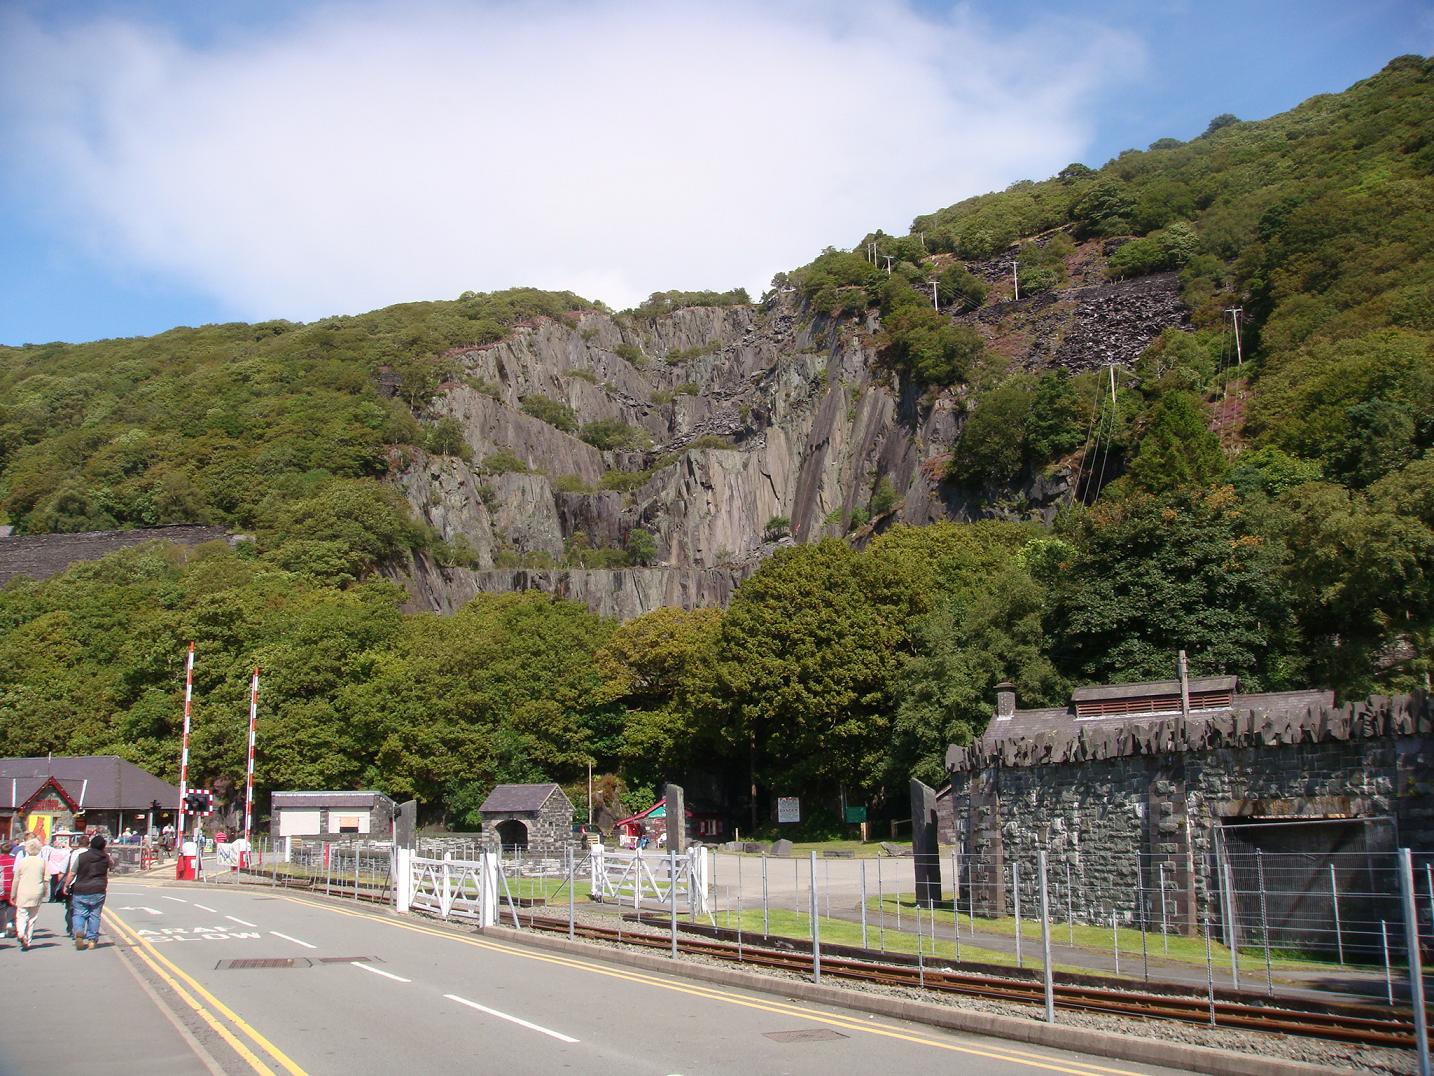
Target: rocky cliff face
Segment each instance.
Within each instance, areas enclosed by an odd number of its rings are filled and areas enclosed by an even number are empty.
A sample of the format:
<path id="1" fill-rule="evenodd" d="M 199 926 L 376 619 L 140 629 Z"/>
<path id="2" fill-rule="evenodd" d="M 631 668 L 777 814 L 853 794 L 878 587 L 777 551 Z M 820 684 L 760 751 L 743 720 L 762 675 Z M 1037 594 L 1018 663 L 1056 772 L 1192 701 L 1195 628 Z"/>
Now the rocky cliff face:
<path id="1" fill-rule="evenodd" d="M 537 587 L 579 600 L 602 614 L 627 618 L 663 605 L 698 606 L 725 602 L 738 582 L 778 545 L 889 525 L 1008 514 L 942 483 L 943 461 L 959 431 L 964 399 L 961 389 L 935 396 L 893 382 L 879 368 L 873 342 L 877 323 L 805 318 L 788 292 L 772 307 L 692 308 L 643 323 L 590 311 L 571 321 L 541 321 L 496 344 L 456 354 L 463 374 L 445 385 L 428 418 L 457 420 L 472 458 L 417 454 L 398 481 L 417 514 L 460 553 L 450 564 L 417 558 L 403 575 L 417 607 L 450 612 L 477 593 Z M 1110 361 L 1106 351 L 1137 352 L 1163 327 L 1181 320 L 1171 282 L 1082 286 L 972 313 L 993 345 L 1026 367 L 1057 364 L 1078 368 Z M 1068 475 L 1037 476 L 1010 498 L 1028 514 L 1049 514 L 1070 495 Z M 583 426 L 606 420 L 637 429 L 648 447 L 600 450 L 580 437 Z M 579 429 L 567 431 L 524 412 L 536 396 L 567 405 Z M 877 488 L 888 481 L 896 496 L 888 511 L 861 528 Z M 640 566 L 609 567 L 640 544 Z M 1098 328 L 1121 325 L 1116 344 Z"/>

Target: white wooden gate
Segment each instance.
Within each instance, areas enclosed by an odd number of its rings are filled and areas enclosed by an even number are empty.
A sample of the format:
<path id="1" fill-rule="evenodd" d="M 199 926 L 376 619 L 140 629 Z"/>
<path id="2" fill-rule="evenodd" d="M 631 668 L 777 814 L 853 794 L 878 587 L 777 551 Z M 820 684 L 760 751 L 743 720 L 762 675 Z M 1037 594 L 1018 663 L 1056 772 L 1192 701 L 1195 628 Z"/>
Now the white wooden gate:
<path id="1" fill-rule="evenodd" d="M 406 849 L 399 849 L 397 911 L 421 910 L 445 919 L 456 918 L 474 920 L 481 927 L 496 924 L 501 893 L 500 867 L 496 853 L 482 853 L 477 860 L 454 860 L 449 853 L 441 859 L 421 857 Z"/>
<path id="2" fill-rule="evenodd" d="M 677 903 L 700 915 L 710 916 L 711 852 L 703 846 L 696 846 L 681 856 L 638 850 L 609 850 L 593 844 L 589 860 L 591 899 L 640 907 L 644 899 L 669 906 L 675 897 Z"/>

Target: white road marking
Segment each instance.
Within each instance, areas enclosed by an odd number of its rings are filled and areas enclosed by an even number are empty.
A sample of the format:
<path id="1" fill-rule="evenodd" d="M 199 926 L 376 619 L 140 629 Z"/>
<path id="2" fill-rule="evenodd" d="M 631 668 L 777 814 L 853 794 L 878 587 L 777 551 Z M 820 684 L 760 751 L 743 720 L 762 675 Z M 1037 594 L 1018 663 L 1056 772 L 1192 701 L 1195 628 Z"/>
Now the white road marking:
<path id="1" fill-rule="evenodd" d="M 366 963 L 356 961 L 351 964 L 361 969 L 383 977 L 403 983 L 412 983 L 411 979 L 405 978 L 371 966 Z"/>
<path id="2" fill-rule="evenodd" d="M 250 927 L 257 927 L 257 925 L 237 917 L 230 915 L 226 915 L 225 917 L 233 922 Z"/>
<path id="3" fill-rule="evenodd" d="M 162 911 L 146 906 L 123 906 L 118 909 L 119 910 L 144 911 L 151 915 L 161 915 Z"/>
<path id="4" fill-rule="evenodd" d="M 161 895 L 161 899 L 168 900 L 173 902 L 184 903 L 188 903 L 188 901 L 180 898 L 176 898 L 168 896 Z"/>
<path id="5" fill-rule="evenodd" d="M 580 1040 L 488 1007 L 452 994 L 444 994 L 445 998 L 501 1019 L 505 1020 L 570 1044 L 575 1044 Z"/>
<path id="6" fill-rule="evenodd" d="M 270 934 L 310 949 L 316 949 L 317 946 L 308 943 L 279 932 L 273 931 L 269 931 Z"/>
<path id="7" fill-rule="evenodd" d="M 211 913 L 218 914 L 218 910 L 201 904 L 196 903 L 193 907 Z"/>

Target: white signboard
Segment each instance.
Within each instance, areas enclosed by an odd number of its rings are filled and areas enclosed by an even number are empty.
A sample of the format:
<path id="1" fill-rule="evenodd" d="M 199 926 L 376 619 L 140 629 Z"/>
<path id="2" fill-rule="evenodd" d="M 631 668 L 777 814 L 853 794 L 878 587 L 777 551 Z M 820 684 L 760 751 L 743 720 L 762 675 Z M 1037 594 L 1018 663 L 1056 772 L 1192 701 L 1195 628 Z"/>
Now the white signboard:
<path id="1" fill-rule="evenodd" d="M 800 819 L 800 801 L 798 797 L 779 797 L 777 801 L 777 823 L 798 823 Z"/>

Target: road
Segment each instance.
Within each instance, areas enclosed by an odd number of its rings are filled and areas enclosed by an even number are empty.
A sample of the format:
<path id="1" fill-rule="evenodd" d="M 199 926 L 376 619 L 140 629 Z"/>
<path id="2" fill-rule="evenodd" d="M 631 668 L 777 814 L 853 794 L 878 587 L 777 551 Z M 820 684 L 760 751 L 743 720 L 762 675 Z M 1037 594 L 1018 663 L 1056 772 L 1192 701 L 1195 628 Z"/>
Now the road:
<path id="1" fill-rule="evenodd" d="M 685 979 L 503 942 L 409 916 L 332 901 L 243 889 L 223 890 L 123 879 L 112 884 L 101 948 L 77 953 L 59 930 L 60 908 L 44 906 L 37 947 L 23 954 L 9 941 L 0 950 L 7 990 L 7 1034 L 0 1035 L 0 1071 L 175 1074 L 234 1073 L 555 1072 L 646 1074 L 736 1074 L 913 1071 L 931 1067 L 989 1074 L 1045 1073 L 1102 1076 L 1168 1071 L 947 1032 Z"/>

